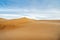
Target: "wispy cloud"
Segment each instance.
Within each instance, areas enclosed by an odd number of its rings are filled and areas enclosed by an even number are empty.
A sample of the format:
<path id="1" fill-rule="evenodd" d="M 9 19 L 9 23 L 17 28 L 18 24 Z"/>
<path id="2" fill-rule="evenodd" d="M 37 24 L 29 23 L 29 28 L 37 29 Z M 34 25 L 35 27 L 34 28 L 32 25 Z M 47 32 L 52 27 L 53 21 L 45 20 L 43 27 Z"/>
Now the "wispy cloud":
<path id="1" fill-rule="evenodd" d="M 19 18 L 23 16 L 35 19 L 60 19 L 60 10 L 54 9 L 48 9 L 44 10 L 38 9 L 28 9 L 30 10 L 26 9 L 20 9 L 22 10 L 18 9 L 14 10 L 15 9 L 11 9 L 9 10 L 5 10 L 5 12 L 10 12 L 8 13 L 10 14 L 6 13 L 0 14 L 0 17 L 7 18 L 8 19 Z M 14 14 L 10 13 L 11 12 L 15 13 Z M 2 11 L 2 10 L 1 9 L 1 11 Z M 12 11 L 10 11 L 10 10 L 11 10 Z"/>
<path id="2" fill-rule="evenodd" d="M 12 19 L 18 18 L 22 17 L 20 15 L 12 14 L 0 14 L 0 18 Z"/>

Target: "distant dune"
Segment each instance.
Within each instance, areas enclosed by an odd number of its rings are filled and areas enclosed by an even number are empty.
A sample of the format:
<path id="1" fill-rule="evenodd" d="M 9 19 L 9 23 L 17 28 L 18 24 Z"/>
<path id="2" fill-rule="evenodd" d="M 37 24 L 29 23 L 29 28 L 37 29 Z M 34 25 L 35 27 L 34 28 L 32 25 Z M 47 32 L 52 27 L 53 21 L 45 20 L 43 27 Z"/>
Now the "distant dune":
<path id="1" fill-rule="evenodd" d="M 60 20 L 36 20 L 23 17 L 24 18 L 16 19 L 8 20 L 4 19 L 0 19 L 0 40 L 60 40 L 60 35 L 59 37 L 60 33 Z M 1 21 L 2 20 L 4 21 Z"/>

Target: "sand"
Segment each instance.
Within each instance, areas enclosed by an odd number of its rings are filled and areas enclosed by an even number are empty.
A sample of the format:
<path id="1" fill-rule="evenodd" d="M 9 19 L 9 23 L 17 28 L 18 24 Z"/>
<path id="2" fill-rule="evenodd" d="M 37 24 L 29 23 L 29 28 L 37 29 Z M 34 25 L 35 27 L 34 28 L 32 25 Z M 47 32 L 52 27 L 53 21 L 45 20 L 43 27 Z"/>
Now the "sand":
<path id="1" fill-rule="evenodd" d="M 16 19 L 4 21 L 1 25 L 4 25 L 1 27 L 0 25 L 0 40 L 60 40 L 60 36 L 59 38 L 60 32 L 60 20 L 36 20 L 25 18 L 19 18 L 21 19 Z M 58 21 L 59 21 L 59 22 L 58 23 Z"/>

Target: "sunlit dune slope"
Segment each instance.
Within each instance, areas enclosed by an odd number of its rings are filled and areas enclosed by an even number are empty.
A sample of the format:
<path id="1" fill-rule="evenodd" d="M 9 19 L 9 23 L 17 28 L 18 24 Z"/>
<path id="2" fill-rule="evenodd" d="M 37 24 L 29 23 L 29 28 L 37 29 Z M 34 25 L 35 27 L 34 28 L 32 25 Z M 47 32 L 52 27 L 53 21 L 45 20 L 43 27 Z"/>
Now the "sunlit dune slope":
<path id="1" fill-rule="evenodd" d="M 36 20 L 31 19 L 23 17 L 24 18 L 10 20 L 1 19 L 2 20 L 1 22 L 2 22 L 2 23 L 1 23 L 2 27 L 0 25 L 1 28 L 0 29 L 12 29 L 17 28 L 30 27 L 46 27 L 50 26 L 51 28 L 51 26 L 56 27 L 60 26 L 60 23 L 59 22 L 60 20 Z M 3 23 L 2 21 L 4 20 L 4 21 Z"/>
<path id="2" fill-rule="evenodd" d="M 11 28 L 12 29 L 17 28 L 21 27 L 20 28 L 25 26 L 26 25 L 33 23 L 34 23 L 35 20 L 30 19 L 23 17 L 24 18 L 17 19 L 9 20 L 3 23 L 3 24 L 5 27 L 1 29 L 10 29 Z"/>
<path id="3" fill-rule="evenodd" d="M 0 39 L 4 40 L 9 39 L 7 40 L 11 39 L 12 40 L 13 39 L 18 40 L 16 39 L 23 40 L 56 40 L 60 38 L 59 36 L 60 32 L 59 34 L 60 30 L 60 23 L 58 21 L 60 20 L 55 21 L 57 20 L 53 21 L 55 20 L 48 20 L 50 21 L 46 20 L 37 20 L 26 18 L 25 17 L 23 18 L 10 20 L 5 20 L 0 26 L 0 37 L 1 35 Z M 2 26 L 1 27 L 1 25 L 2 25 Z"/>
<path id="4" fill-rule="evenodd" d="M 4 24 L 3 23 L 7 21 L 6 19 L 2 18 L 0 18 L 0 30 L 2 28 Z"/>
<path id="5" fill-rule="evenodd" d="M 47 22 L 51 22 L 60 23 L 60 20 L 38 20 L 36 21 Z"/>
<path id="6" fill-rule="evenodd" d="M 1 24 L 7 21 L 6 19 L 2 18 L 0 18 L 0 24 Z"/>
<path id="7" fill-rule="evenodd" d="M 2 18 L 0 18 L 0 23 L 6 21 L 6 19 Z"/>

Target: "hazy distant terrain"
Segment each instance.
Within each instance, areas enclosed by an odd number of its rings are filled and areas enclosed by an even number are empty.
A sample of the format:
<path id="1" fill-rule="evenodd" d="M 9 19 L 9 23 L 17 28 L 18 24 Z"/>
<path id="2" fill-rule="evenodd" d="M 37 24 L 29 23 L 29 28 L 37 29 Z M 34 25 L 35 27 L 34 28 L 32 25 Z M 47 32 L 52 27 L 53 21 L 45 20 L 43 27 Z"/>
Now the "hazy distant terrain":
<path id="1" fill-rule="evenodd" d="M 60 35 L 59 37 L 60 33 L 60 20 L 35 20 L 27 18 L 22 18 L 18 19 L 8 20 L 4 19 L 0 19 L 0 40 L 60 40 Z M 2 20 L 2 21 L 1 22 L 1 20 Z"/>

